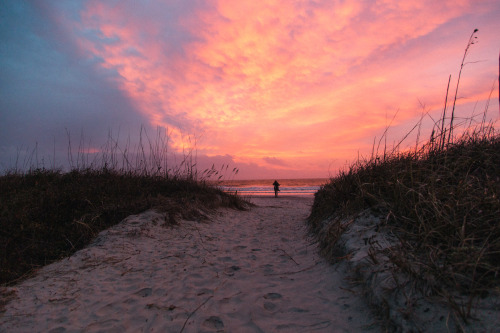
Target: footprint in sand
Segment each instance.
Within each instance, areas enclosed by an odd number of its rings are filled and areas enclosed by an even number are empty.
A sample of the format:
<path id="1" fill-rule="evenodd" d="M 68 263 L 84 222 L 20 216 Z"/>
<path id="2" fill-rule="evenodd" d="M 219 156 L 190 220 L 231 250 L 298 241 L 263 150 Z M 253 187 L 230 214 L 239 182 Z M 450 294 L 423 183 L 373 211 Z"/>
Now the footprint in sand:
<path id="1" fill-rule="evenodd" d="M 210 317 L 204 321 L 203 326 L 210 329 L 214 329 L 219 330 L 224 328 L 224 326 L 223 322 L 219 317 L 215 316 L 212 316 Z"/>
<path id="2" fill-rule="evenodd" d="M 272 300 L 281 299 L 282 297 L 282 295 L 278 293 L 269 293 L 263 296 L 265 297 L 263 298 Z"/>
<path id="3" fill-rule="evenodd" d="M 219 257 L 218 260 L 222 262 L 229 262 L 233 261 L 232 257 L 226 256 L 224 257 Z"/>
<path id="4" fill-rule="evenodd" d="M 276 304 L 269 302 L 265 302 L 264 305 L 264 309 L 266 309 L 268 311 L 272 312 L 277 309 L 278 306 Z"/>
<path id="5" fill-rule="evenodd" d="M 238 272 L 241 268 L 238 266 L 232 265 L 234 266 L 228 267 L 230 268 L 225 269 L 225 272 L 224 273 L 228 276 L 233 276 L 237 270 Z"/>
<path id="6" fill-rule="evenodd" d="M 264 302 L 264 309 L 266 309 L 268 311 L 273 312 L 277 310 L 279 306 L 279 305 L 274 302 L 281 299 L 282 299 L 282 295 L 278 293 L 269 293 L 263 296 L 267 301 Z"/>
<path id="7" fill-rule="evenodd" d="M 135 293 L 135 295 L 137 295 L 143 297 L 147 297 L 152 295 L 152 289 L 150 288 L 144 288 Z"/>
<path id="8" fill-rule="evenodd" d="M 273 274 L 274 272 L 274 266 L 271 264 L 264 264 L 266 265 L 261 265 L 260 267 L 263 271 L 264 275 L 269 274 Z"/>

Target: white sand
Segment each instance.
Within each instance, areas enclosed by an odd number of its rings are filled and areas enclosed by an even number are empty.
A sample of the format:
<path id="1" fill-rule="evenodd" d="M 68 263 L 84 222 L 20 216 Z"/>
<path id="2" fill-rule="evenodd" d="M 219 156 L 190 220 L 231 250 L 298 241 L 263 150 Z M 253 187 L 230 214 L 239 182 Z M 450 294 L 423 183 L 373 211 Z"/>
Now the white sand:
<path id="1" fill-rule="evenodd" d="M 409 276 L 403 273 L 397 266 L 392 263 L 385 250 L 399 243 L 397 239 L 388 229 L 380 218 L 373 216 L 368 209 L 364 214 L 360 214 L 352 223 L 347 223 L 347 228 L 340 238 L 339 243 L 348 254 L 346 262 L 352 273 L 356 272 L 364 288 L 367 301 L 375 308 L 386 314 L 392 325 L 402 332 L 500 332 L 500 293 L 498 288 L 490 290 L 489 296 L 474 301 L 471 319 L 466 323 L 459 319 L 448 305 L 441 297 L 423 295 L 415 286 Z M 457 293 L 453 295 L 457 301 L 462 296 Z M 331 222 L 325 221 L 325 228 Z M 466 297 L 461 300 L 466 305 Z M 343 221 L 348 222 L 349 218 Z"/>
<path id="2" fill-rule="evenodd" d="M 223 209 L 209 223 L 185 222 L 174 228 L 162 226 L 164 215 L 151 211 L 128 218 L 116 226 L 102 233 L 94 243 L 69 258 L 45 267 L 34 277 L 14 287 L 16 298 L 6 305 L 6 312 L 0 315 L 0 332 L 73 332 L 77 331 L 130 332 L 152 331 L 163 332 L 341 332 L 378 331 L 374 318 L 360 296 L 352 291 L 343 265 L 330 266 L 317 253 L 317 247 L 308 236 L 304 221 L 309 212 L 313 198 L 280 197 L 251 199 L 258 205 L 247 212 Z"/>

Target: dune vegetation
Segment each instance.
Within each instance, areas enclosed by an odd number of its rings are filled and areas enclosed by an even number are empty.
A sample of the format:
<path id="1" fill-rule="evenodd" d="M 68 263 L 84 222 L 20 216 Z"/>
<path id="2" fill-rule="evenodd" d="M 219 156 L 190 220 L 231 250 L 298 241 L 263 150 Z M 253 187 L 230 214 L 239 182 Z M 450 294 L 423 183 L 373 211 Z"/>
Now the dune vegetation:
<path id="1" fill-rule="evenodd" d="M 494 293 L 498 294 L 500 281 L 500 134 L 492 121 L 487 121 L 487 109 L 482 114 L 466 119 L 456 119 L 455 112 L 456 93 L 451 110 L 444 109 L 441 118 L 435 122 L 430 136 L 423 145 L 416 144 L 413 148 L 402 150 L 399 144 L 390 150 L 386 147 L 379 153 L 376 144 L 371 157 L 357 161 L 334 177 L 316 193 L 313 207 L 308 221 L 311 229 L 318 237 L 323 254 L 333 261 L 343 260 L 349 256 L 340 239 L 352 222 L 362 213 L 367 211 L 380 218 L 380 226 L 396 240 L 392 246 L 381 248 L 374 244 L 369 255 L 374 258 L 377 251 L 383 251 L 390 262 L 391 269 L 407 276 L 414 291 L 424 295 L 437 295 L 463 323 L 470 322 L 474 316 L 474 309 L 478 301 Z M 420 129 L 422 119 L 413 129 Z M 473 40 L 472 35 L 464 57 Z"/>
<path id="2" fill-rule="evenodd" d="M 345 229 L 346 219 L 368 209 L 375 214 L 382 217 L 384 222 L 398 239 L 400 243 L 389 250 L 389 256 L 395 266 L 432 291 L 450 300 L 450 304 L 465 320 L 469 317 L 476 298 L 486 296 L 492 288 L 498 288 L 500 281 L 500 136 L 489 126 L 481 126 L 478 130 L 467 133 L 460 138 L 443 146 L 444 134 L 417 150 L 388 154 L 381 158 L 375 157 L 365 161 L 359 161 L 332 179 L 316 195 L 309 221 L 312 231 L 323 232 L 322 223 L 326 219 L 335 221 L 328 230 L 328 234 L 319 236 L 322 249 L 331 249 Z M 457 303 L 452 296 L 457 291 L 470 296 L 465 303 Z M 334 251 L 327 251 L 331 260 L 340 255 Z"/>
<path id="3" fill-rule="evenodd" d="M 0 176 L 0 284 L 12 284 L 27 276 L 40 267 L 70 255 L 85 246 L 101 231 L 119 222 L 126 217 L 153 208 L 165 213 L 164 226 L 178 223 L 179 219 L 205 219 L 216 207 L 230 207 L 245 210 L 246 204 L 241 198 L 223 192 L 213 185 L 225 170 L 212 168 L 198 173 L 195 159 L 191 153 L 186 153 L 181 163 L 169 169 L 164 142 L 141 144 L 134 155 L 127 153 L 130 149 L 121 149 L 111 140 L 98 155 L 91 156 L 77 148 L 75 154 L 68 152 L 71 169 L 66 172 L 56 169 L 30 165 L 26 170 L 16 167 Z"/>

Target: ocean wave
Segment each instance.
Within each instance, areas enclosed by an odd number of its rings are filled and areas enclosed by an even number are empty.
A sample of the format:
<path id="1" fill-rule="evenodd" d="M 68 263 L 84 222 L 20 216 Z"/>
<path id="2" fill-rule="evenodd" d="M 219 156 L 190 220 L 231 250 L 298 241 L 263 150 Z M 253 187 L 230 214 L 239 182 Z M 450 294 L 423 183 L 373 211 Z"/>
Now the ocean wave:
<path id="1" fill-rule="evenodd" d="M 274 195 L 274 190 L 272 186 L 253 186 L 245 187 L 223 186 L 219 186 L 223 191 L 232 193 L 236 192 L 241 195 Z M 279 195 L 312 195 L 319 190 L 320 186 L 297 186 L 293 187 L 281 186 L 280 189 Z"/>

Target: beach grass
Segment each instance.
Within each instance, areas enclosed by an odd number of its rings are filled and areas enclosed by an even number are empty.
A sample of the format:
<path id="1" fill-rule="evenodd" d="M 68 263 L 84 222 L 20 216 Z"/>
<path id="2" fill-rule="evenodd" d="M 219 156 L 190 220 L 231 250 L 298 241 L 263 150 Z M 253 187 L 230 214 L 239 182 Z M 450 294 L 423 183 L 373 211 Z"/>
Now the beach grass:
<path id="1" fill-rule="evenodd" d="M 324 253 L 332 260 L 346 255 L 338 241 L 352 218 L 367 210 L 380 217 L 384 225 L 398 240 L 397 245 L 384 250 L 397 270 L 409 276 L 412 284 L 420 286 L 423 293 L 439 295 L 445 300 L 457 316 L 467 323 L 471 318 L 478 299 L 486 297 L 493 291 L 497 292 L 500 281 L 500 137 L 491 124 L 480 126 L 465 132 L 460 137 L 448 141 L 444 131 L 437 138 L 433 136 L 425 146 L 403 152 L 394 152 L 358 161 L 334 177 L 317 192 L 308 221 L 312 231 L 317 235 Z M 325 221 L 333 221 L 325 232 L 323 226 Z"/>
<path id="2" fill-rule="evenodd" d="M 393 269 L 409 278 L 409 284 L 415 287 L 424 296 L 437 295 L 465 325 L 473 320 L 475 307 L 479 300 L 499 292 L 500 278 L 500 135 L 493 121 L 487 121 L 486 113 L 462 120 L 467 126 L 459 131 L 454 111 L 456 98 L 455 94 L 452 112 L 447 116 L 445 106 L 441 119 L 435 122 L 429 138 L 424 144 L 400 151 L 399 145 L 390 150 L 386 148 L 379 154 L 375 146 L 371 157 L 358 160 L 334 177 L 317 192 L 308 222 L 311 229 L 317 236 L 323 253 L 332 261 L 339 261 L 347 255 L 340 241 L 342 235 L 362 212 L 368 212 L 379 217 L 384 230 L 394 236 L 396 244 L 382 250 L 389 259 Z M 414 128 L 421 128 L 421 120 Z M 372 250 L 377 251 L 375 244 Z"/>
<path id="3" fill-rule="evenodd" d="M 101 231 L 119 222 L 126 217 L 153 208 L 165 213 L 164 225 L 175 225 L 180 219 L 203 220 L 217 207 L 229 207 L 239 209 L 246 209 L 248 203 L 239 197 L 225 193 L 216 187 L 210 177 L 220 178 L 220 172 L 214 168 L 199 173 L 190 154 L 185 154 L 180 165 L 163 172 L 161 166 L 166 165 L 166 153 L 154 154 L 157 145 L 149 143 L 147 153 L 143 147 L 139 147 L 140 154 L 136 154 L 138 163 L 132 165 L 130 156 L 124 155 L 117 159 L 117 145 L 107 145 L 99 157 L 94 156 L 91 163 L 85 164 L 90 160 L 79 151 L 74 159 L 77 163 L 67 173 L 57 169 L 48 169 L 35 166 L 23 171 L 16 167 L 0 176 L 0 263 L 0 284 L 6 285 L 15 283 L 29 275 L 40 267 L 70 255 L 85 246 Z"/>
<path id="4" fill-rule="evenodd" d="M 330 248 L 340 237 L 345 228 L 343 221 L 368 209 L 380 217 L 398 239 L 399 244 L 390 249 L 389 256 L 393 264 L 425 288 L 448 299 L 450 304 L 465 321 L 469 318 L 476 298 L 485 296 L 500 284 L 500 136 L 490 127 L 483 127 L 480 131 L 467 134 L 442 148 L 434 141 L 419 150 L 388 155 L 383 159 L 376 158 L 357 162 L 324 185 L 316 195 L 309 221 L 312 231 L 321 232 L 324 219 L 337 221 L 330 227 L 328 235 L 321 235 L 321 248 Z M 454 297 L 456 293 L 469 296 L 465 302 Z M 342 249 L 338 249 L 337 256 L 341 256 Z"/>

